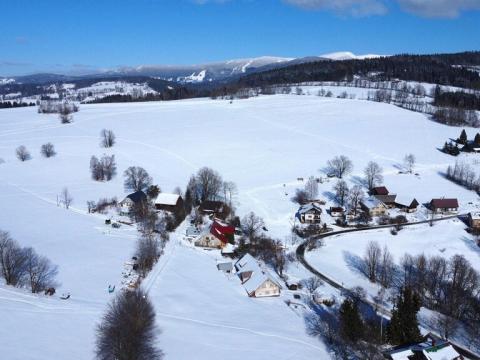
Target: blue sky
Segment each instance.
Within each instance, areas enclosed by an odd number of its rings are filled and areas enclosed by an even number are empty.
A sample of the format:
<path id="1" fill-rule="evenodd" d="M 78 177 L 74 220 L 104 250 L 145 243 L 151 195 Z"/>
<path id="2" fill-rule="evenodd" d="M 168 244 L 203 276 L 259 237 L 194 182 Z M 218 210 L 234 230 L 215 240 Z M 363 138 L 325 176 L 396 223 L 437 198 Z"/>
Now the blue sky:
<path id="1" fill-rule="evenodd" d="M 0 75 L 13 75 L 44 71 L 59 73 L 77 73 L 128 65 L 151 64 L 185 64 L 209 62 L 219 60 L 267 55 L 297 57 L 347 50 L 358 54 L 369 53 L 381 54 L 451 52 L 467 50 L 480 50 L 480 0 L 128 0 L 16 0 L 3 3 L 0 27 Z"/>

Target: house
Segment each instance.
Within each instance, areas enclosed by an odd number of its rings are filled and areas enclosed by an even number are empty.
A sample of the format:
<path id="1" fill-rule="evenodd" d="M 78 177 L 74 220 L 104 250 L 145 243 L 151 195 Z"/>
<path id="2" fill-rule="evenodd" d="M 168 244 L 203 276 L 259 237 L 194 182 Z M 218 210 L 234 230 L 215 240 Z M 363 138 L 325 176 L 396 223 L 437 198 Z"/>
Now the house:
<path id="1" fill-rule="evenodd" d="M 202 202 L 200 206 L 199 205 L 198 210 L 201 215 L 205 215 L 219 218 L 224 219 L 230 214 L 231 210 L 229 206 L 223 202 L 221 201 L 213 201 L 207 200 Z"/>
<path id="2" fill-rule="evenodd" d="M 430 207 L 433 212 L 438 213 L 448 213 L 457 212 L 459 207 L 459 204 L 457 199 L 453 198 L 442 198 L 438 199 L 432 199 L 430 203 Z"/>
<path id="3" fill-rule="evenodd" d="M 360 204 L 362 210 L 368 212 L 372 217 L 377 216 L 381 216 L 386 215 L 388 214 L 387 207 L 384 203 L 379 200 L 374 196 L 371 196 L 366 199 L 361 201 Z"/>
<path id="4" fill-rule="evenodd" d="M 416 211 L 419 205 L 418 201 L 414 198 L 409 197 L 405 196 L 397 196 L 396 200 L 395 201 L 395 206 L 400 209 L 408 213 L 411 213 Z"/>
<path id="5" fill-rule="evenodd" d="M 177 213 L 184 209 L 184 202 L 182 197 L 177 194 L 159 193 L 155 201 L 155 209 L 160 210 L 166 211 L 172 213 Z"/>
<path id="6" fill-rule="evenodd" d="M 138 204 L 145 203 L 147 202 L 147 198 L 146 194 L 142 191 L 141 190 L 128 195 L 127 196 L 124 200 L 123 200 L 118 204 L 124 209 L 129 209 L 133 206 Z"/>
<path id="7" fill-rule="evenodd" d="M 240 279 L 249 297 L 267 297 L 278 296 L 280 295 L 281 287 L 273 278 L 266 269 L 262 268 L 257 260 L 248 253 L 235 263 L 235 268 Z"/>
<path id="8" fill-rule="evenodd" d="M 379 186 L 381 187 L 375 187 L 371 189 L 370 194 L 374 196 L 379 195 L 389 195 L 389 193 L 388 189 L 384 186 Z"/>
<path id="9" fill-rule="evenodd" d="M 318 224 L 321 222 L 321 218 L 322 210 L 319 206 L 314 203 L 307 203 L 309 204 L 302 205 L 299 209 L 296 214 L 297 219 L 298 218 L 301 223 Z"/>
<path id="10" fill-rule="evenodd" d="M 210 248 L 218 248 L 220 249 L 226 246 L 228 243 L 232 243 L 234 240 L 234 234 L 235 228 L 222 223 L 216 218 L 209 226 L 205 226 L 202 232 L 196 239 L 194 243 L 196 246 Z"/>
<path id="11" fill-rule="evenodd" d="M 217 269 L 225 273 L 231 273 L 233 270 L 233 266 L 232 262 L 226 262 L 222 263 L 217 263 Z"/>
<path id="12" fill-rule="evenodd" d="M 470 212 L 468 215 L 468 225 L 469 225 L 471 229 L 479 230 L 480 228 L 480 212 Z"/>
<path id="13" fill-rule="evenodd" d="M 332 217 L 342 217 L 344 215 L 344 211 L 343 207 L 330 207 L 329 212 Z"/>
<path id="14" fill-rule="evenodd" d="M 395 206 L 397 194 L 388 194 L 386 195 L 372 195 L 380 201 L 388 208 L 392 208 Z"/>
<path id="15" fill-rule="evenodd" d="M 383 353 L 387 359 L 398 360 L 463 360 L 463 358 L 448 341 L 444 340 L 430 333 L 423 338 L 421 342 L 402 347 L 396 347 Z"/>

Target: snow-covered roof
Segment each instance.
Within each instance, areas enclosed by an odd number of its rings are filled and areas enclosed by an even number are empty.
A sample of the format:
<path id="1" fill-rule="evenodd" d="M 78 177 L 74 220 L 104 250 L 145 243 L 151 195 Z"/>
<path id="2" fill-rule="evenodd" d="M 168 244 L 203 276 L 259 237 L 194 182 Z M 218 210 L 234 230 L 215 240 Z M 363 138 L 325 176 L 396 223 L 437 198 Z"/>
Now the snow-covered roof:
<path id="1" fill-rule="evenodd" d="M 230 243 L 228 243 L 222 248 L 221 253 L 224 254 L 232 254 L 236 248 L 236 246 Z"/>
<path id="2" fill-rule="evenodd" d="M 297 213 L 300 214 L 308 212 L 312 210 L 319 211 L 321 214 L 322 210 L 319 206 L 314 203 L 307 203 L 309 204 L 302 205 L 299 209 Z"/>
<path id="3" fill-rule="evenodd" d="M 363 206 L 370 210 L 371 209 L 376 208 L 380 206 L 383 206 L 383 203 L 375 197 L 373 196 L 371 196 L 366 199 L 362 201 Z"/>
<path id="4" fill-rule="evenodd" d="M 164 205 L 169 205 L 174 206 L 177 204 L 178 200 L 180 197 L 180 195 L 176 194 L 163 193 L 159 193 L 155 201 L 155 204 Z"/>
<path id="5" fill-rule="evenodd" d="M 250 277 L 243 285 L 248 294 L 250 295 L 255 292 L 258 288 L 268 280 L 276 284 L 280 287 L 277 283 L 270 275 L 266 269 L 263 269 L 255 258 L 248 253 L 235 263 L 235 267 L 238 273 L 250 272 L 252 273 Z"/>
<path id="6" fill-rule="evenodd" d="M 460 354 L 450 345 L 444 347 L 439 349 L 437 348 L 432 348 L 428 350 L 424 350 L 423 353 L 426 358 L 430 360 L 451 360 L 458 359 L 460 358 Z"/>
<path id="7" fill-rule="evenodd" d="M 413 356 L 415 354 L 409 349 L 407 350 L 403 350 L 395 353 L 391 353 L 389 354 L 392 359 L 393 360 L 409 360 L 409 356 Z"/>
<path id="8" fill-rule="evenodd" d="M 480 220 L 480 212 L 471 212 L 470 215 L 471 219 L 474 220 Z"/>
<path id="9" fill-rule="evenodd" d="M 412 203 L 415 199 L 414 197 L 405 195 L 406 194 L 400 194 L 399 196 L 398 194 L 395 200 L 396 203 L 401 205 L 408 206 L 412 204 Z"/>

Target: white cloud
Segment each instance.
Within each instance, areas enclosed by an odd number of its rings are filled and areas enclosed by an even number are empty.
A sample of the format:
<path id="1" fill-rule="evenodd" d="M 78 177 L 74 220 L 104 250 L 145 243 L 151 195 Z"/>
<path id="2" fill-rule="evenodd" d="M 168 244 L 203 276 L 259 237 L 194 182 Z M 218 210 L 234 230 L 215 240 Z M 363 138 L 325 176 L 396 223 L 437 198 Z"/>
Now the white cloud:
<path id="1" fill-rule="evenodd" d="M 480 0 L 397 0 L 404 10 L 413 14 L 425 17 L 442 17 L 453 18 L 459 16 L 462 11 L 475 10 L 480 10 Z"/>
<path id="2" fill-rule="evenodd" d="M 306 9 L 311 10 L 323 10 L 332 11 L 341 14 L 345 14 L 355 16 L 382 15 L 386 13 L 388 10 L 383 0 L 282 0 L 286 3 Z"/>

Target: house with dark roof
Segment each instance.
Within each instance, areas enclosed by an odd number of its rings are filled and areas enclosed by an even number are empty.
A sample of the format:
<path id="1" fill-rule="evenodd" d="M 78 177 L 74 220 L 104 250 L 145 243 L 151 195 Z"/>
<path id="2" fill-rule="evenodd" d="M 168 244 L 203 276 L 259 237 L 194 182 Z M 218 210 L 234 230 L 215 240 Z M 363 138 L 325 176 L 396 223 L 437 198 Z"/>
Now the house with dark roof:
<path id="1" fill-rule="evenodd" d="M 388 208 L 393 208 L 395 205 L 397 195 L 395 194 L 389 194 L 387 195 L 373 195 L 376 199 L 380 201 Z"/>
<path id="2" fill-rule="evenodd" d="M 375 187 L 371 189 L 370 194 L 374 196 L 377 195 L 389 195 L 389 193 L 388 189 L 384 186 L 378 186 L 380 187 Z"/>
<path id="3" fill-rule="evenodd" d="M 455 198 L 438 198 L 436 199 L 432 199 L 430 203 L 430 207 L 433 212 L 438 213 L 453 213 L 458 212 L 459 204 L 457 199 Z"/>
<path id="4" fill-rule="evenodd" d="M 313 203 L 307 203 L 309 204 L 302 205 L 298 210 L 296 214 L 296 216 L 302 224 L 303 223 L 313 224 L 317 224 L 321 223 L 321 219 L 322 209 L 317 204 Z"/>
<path id="5" fill-rule="evenodd" d="M 184 206 L 184 202 L 182 197 L 177 194 L 159 193 L 155 201 L 155 207 L 157 210 L 161 210 L 173 213 L 177 213 L 183 210 Z"/>
<path id="6" fill-rule="evenodd" d="M 129 209 L 133 206 L 138 204 L 145 203 L 147 202 L 147 198 L 146 194 L 142 191 L 141 190 L 130 194 L 126 196 L 124 200 L 123 200 L 119 203 L 121 207 L 125 209 Z"/>
<path id="7" fill-rule="evenodd" d="M 344 208 L 342 207 L 330 207 L 329 211 L 330 215 L 330 216 L 335 217 L 340 217 L 344 215 Z"/>
<path id="8" fill-rule="evenodd" d="M 200 214 L 203 215 L 220 218 L 224 220 L 230 214 L 231 210 L 229 206 L 221 201 L 217 201 L 207 200 L 202 202 L 198 208 Z"/>
<path id="9" fill-rule="evenodd" d="M 418 206 L 419 206 L 419 202 L 414 198 L 406 196 L 397 196 L 395 200 L 395 205 L 397 208 L 402 210 L 408 213 L 411 213 L 416 211 Z"/>

